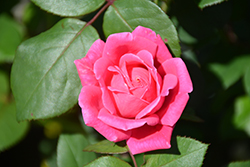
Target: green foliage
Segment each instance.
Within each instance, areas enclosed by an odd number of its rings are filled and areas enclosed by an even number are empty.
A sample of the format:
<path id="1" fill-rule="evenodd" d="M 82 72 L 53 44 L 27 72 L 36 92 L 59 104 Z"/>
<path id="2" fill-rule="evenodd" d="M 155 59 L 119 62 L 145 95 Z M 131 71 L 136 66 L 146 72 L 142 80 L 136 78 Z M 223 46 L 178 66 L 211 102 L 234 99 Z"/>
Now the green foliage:
<path id="1" fill-rule="evenodd" d="M 24 122 L 18 123 L 16 120 L 16 112 L 15 103 L 10 101 L 8 96 L 9 92 L 9 87 L 8 78 L 6 74 L 4 72 L 0 71 L 0 152 L 1 152 L 9 148 L 15 144 L 23 138 L 28 130 L 29 124 L 28 122 Z"/>
<path id="2" fill-rule="evenodd" d="M 4 72 L 0 71 L 0 84 L 1 82 L 0 91 L 0 102 L 2 102 L 6 101 L 6 97 L 7 98 L 6 96 L 8 95 L 9 88 L 9 85 L 7 76 Z"/>
<path id="3" fill-rule="evenodd" d="M 79 16 L 87 14 L 94 11 L 100 7 L 105 1 L 106 0 L 90 0 L 92 1 L 86 0 L 44 0 L 32 0 L 36 5 L 42 8 L 42 9 L 52 13 L 55 14 L 62 16 Z"/>
<path id="4" fill-rule="evenodd" d="M 92 145 L 90 145 L 85 148 L 84 147 L 84 151 L 94 152 L 98 153 L 109 154 L 119 154 L 128 152 L 128 150 L 126 146 L 127 145 L 120 146 L 115 143 L 108 140 L 104 140 L 100 142 Z"/>
<path id="5" fill-rule="evenodd" d="M 23 38 L 24 34 L 24 28 L 9 16 L 6 14 L 0 14 L 0 56 L 0 63 L 3 62 L 12 62 L 14 58 L 15 54 L 15 51 L 17 47 L 21 42 Z"/>
<path id="6" fill-rule="evenodd" d="M 18 123 L 16 120 L 15 103 L 7 104 L 5 104 L 0 101 L 0 152 L 6 149 L 15 144 L 24 137 L 28 129 L 28 122 L 24 122 Z"/>
<path id="7" fill-rule="evenodd" d="M 248 96 L 244 96 L 236 99 L 235 104 L 235 108 L 234 123 L 236 127 L 240 129 L 245 130 L 248 135 L 250 136 L 250 97 Z"/>
<path id="8" fill-rule="evenodd" d="M 178 148 L 172 148 L 172 150 L 176 149 L 175 150 L 173 154 L 170 153 L 166 154 L 146 154 L 145 156 L 146 164 L 142 166 L 147 167 L 156 166 L 173 167 L 177 167 L 175 166 L 182 167 L 196 167 L 201 166 L 207 149 L 208 148 L 208 144 L 204 144 L 200 142 L 190 138 L 181 137 L 177 137 L 177 146 Z M 172 146 L 173 147 L 173 143 Z"/>
<path id="9" fill-rule="evenodd" d="M 17 166 L 21 163 L 25 166 L 57 167 L 72 166 L 105 166 L 109 167 L 130 166 L 132 161 L 128 153 L 127 146 L 123 145 L 125 141 L 114 143 L 106 140 L 92 128 L 84 124 L 77 102 L 81 87 L 80 81 L 73 60 L 83 58 L 94 41 L 100 37 L 104 42 L 111 33 L 131 32 L 139 25 L 150 28 L 160 35 L 175 57 L 182 57 L 186 64 L 194 86 L 194 90 L 190 95 L 190 99 L 180 119 L 176 124 L 171 142 L 172 147 L 167 150 L 156 150 L 151 152 L 134 155 L 138 166 L 192 166 L 215 166 L 242 167 L 249 166 L 250 153 L 249 149 L 250 125 L 250 24 L 250 0 L 191 0 L 187 1 L 179 0 L 38 0 L 25 1 L 13 0 L 3 2 L 0 7 L 0 153 L 1 164 L 7 164 L 11 166 Z M 179 135 L 189 136 L 192 138 L 176 137 Z M 204 144 L 198 141 L 211 144 L 207 151 L 208 144 Z M 37 121 L 24 122 L 24 120 L 35 120 Z M 116 154 L 108 157 L 104 154 Z"/>
<path id="10" fill-rule="evenodd" d="M 160 34 L 163 40 L 167 40 L 167 43 L 173 53 L 176 57 L 180 57 L 181 52 L 178 38 L 175 26 L 173 24 L 166 14 L 155 4 L 147 0 L 116 0 L 113 5 L 110 6 L 104 16 L 103 29 L 106 37 L 113 33 L 124 32 L 132 32 L 136 27 L 140 25 L 149 28 L 153 30 L 158 34 Z"/>
<path id="11" fill-rule="evenodd" d="M 214 5 L 222 2 L 226 0 L 200 0 L 198 4 L 198 5 L 201 9 L 206 7 Z"/>
<path id="12" fill-rule="evenodd" d="M 250 67 L 248 67 L 245 73 L 243 78 L 244 80 L 244 87 L 246 91 L 246 92 L 250 97 Z"/>
<path id="13" fill-rule="evenodd" d="M 101 167 L 118 167 L 116 166 L 123 167 L 132 167 L 129 164 L 124 161 L 121 160 L 115 157 L 109 156 L 104 156 L 99 158 L 87 165 L 84 167 L 98 167 L 96 166 Z"/>
<path id="14" fill-rule="evenodd" d="M 62 134 L 59 138 L 57 150 L 57 163 L 58 167 L 81 167 L 92 161 L 96 158 L 96 155 L 94 153 L 84 152 L 83 153 L 83 148 L 87 146 L 88 144 L 88 142 L 83 135 L 79 134 L 70 135 Z"/>
<path id="15" fill-rule="evenodd" d="M 221 80 L 224 87 L 224 88 L 228 88 L 241 78 L 246 71 L 249 66 L 250 62 L 250 56 L 248 55 L 243 55 L 239 56 L 227 64 L 217 64 L 219 63 L 212 64 L 211 63 L 210 68 Z"/>
<path id="16" fill-rule="evenodd" d="M 18 48 L 15 60 L 13 64 L 11 76 L 11 84 L 17 107 L 17 117 L 18 121 L 36 119 L 47 118 L 59 115 L 67 111 L 75 105 L 81 88 L 81 84 L 75 67 L 74 60 L 82 58 L 85 55 L 92 44 L 98 37 L 97 31 L 90 26 L 84 27 L 85 23 L 76 19 L 64 19 L 60 21 L 53 27 L 49 30 L 35 37 L 29 39 L 22 43 Z"/>
<path id="17" fill-rule="evenodd" d="M 249 167 L 250 165 L 250 161 L 243 161 L 241 162 L 234 162 L 230 163 L 227 167 Z"/>

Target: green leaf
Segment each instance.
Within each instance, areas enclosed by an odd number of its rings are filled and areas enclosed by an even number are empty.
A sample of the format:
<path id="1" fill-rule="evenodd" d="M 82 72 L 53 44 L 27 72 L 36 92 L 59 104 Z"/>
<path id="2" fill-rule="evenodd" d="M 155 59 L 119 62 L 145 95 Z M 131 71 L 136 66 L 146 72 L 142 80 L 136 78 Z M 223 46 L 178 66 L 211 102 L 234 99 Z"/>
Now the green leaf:
<path id="1" fill-rule="evenodd" d="M 112 156 L 104 156 L 99 158 L 87 165 L 84 167 L 131 167 L 128 163 L 117 158 Z"/>
<path id="2" fill-rule="evenodd" d="M 84 148 L 84 151 L 94 152 L 98 153 L 113 154 L 119 154 L 128 152 L 127 146 L 122 143 L 119 143 L 124 145 L 121 145 L 121 146 L 116 143 L 112 142 L 108 140 L 104 140 L 102 141 L 92 145 L 86 146 L 88 147 Z"/>
<path id="3" fill-rule="evenodd" d="M 165 42 L 167 38 L 167 43 L 171 50 L 175 56 L 179 57 L 181 53 L 178 36 L 175 27 L 167 15 L 154 3 L 147 0 L 116 0 L 108 9 L 105 14 L 104 17 L 103 29 L 106 37 L 113 33 L 126 32 L 132 32 L 136 27 L 140 25 L 151 29 L 161 36 Z"/>
<path id="4" fill-rule="evenodd" d="M 52 13 L 57 15 L 64 16 L 79 16 L 87 14 L 94 11 L 100 7 L 105 1 L 105 0 L 63 0 L 32 0 L 36 5 L 40 7 L 44 10 Z"/>
<path id="5" fill-rule="evenodd" d="M 47 118 L 59 115 L 65 112 L 71 108 L 76 104 L 81 87 L 81 83 L 74 63 L 74 60 L 84 57 L 93 42 L 99 37 L 95 29 L 91 26 L 84 27 L 85 23 L 79 20 L 67 18 L 60 21 L 49 30 L 22 43 L 18 48 L 15 60 L 12 67 L 11 76 L 11 86 L 16 101 L 17 109 L 17 117 L 18 121 L 36 119 Z"/>
<path id="6" fill-rule="evenodd" d="M 178 29 L 180 40 L 184 43 L 191 44 L 189 45 L 194 44 L 198 42 L 198 40 L 189 34 L 183 27 L 179 27 Z"/>
<path id="7" fill-rule="evenodd" d="M 249 167 L 250 165 L 250 161 L 242 161 L 240 162 L 234 162 L 230 163 L 227 167 Z"/>
<path id="8" fill-rule="evenodd" d="M 218 4 L 226 0 L 200 0 L 198 4 L 199 8 L 203 9 L 203 8 L 214 5 Z"/>
<path id="9" fill-rule="evenodd" d="M 8 78 L 6 74 L 4 72 L 0 71 L 0 84 L 1 82 L 0 87 L 0 102 L 2 102 L 6 101 L 9 89 L 9 85 Z"/>
<path id="10" fill-rule="evenodd" d="M 250 63 L 250 56 L 248 55 L 241 55 L 243 56 L 238 56 L 238 57 L 227 64 L 221 64 L 215 63 L 210 65 L 210 69 L 215 73 L 222 82 L 224 88 L 226 89 L 228 88 L 240 79 L 243 75 L 248 67 Z"/>
<path id="11" fill-rule="evenodd" d="M 142 166 L 147 167 L 157 166 L 166 167 L 177 167 L 175 166 L 182 167 L 196 167 L 201 166 L 204 158 L 204 156 L 208 147 L 208 144 L 204 144 L 200 142 L 190 138 L 181 137 L 177 136 L 177 147 L 179 148 L 176 148 L 175 147 L 172 140 L 172 147 L 170 150 L 166 150 L 170 153 L 166 154 L 145 154 L 145 156 L 146 164 Z M 171 149 L 173 151 L 175 149 L 175 151 L 171 154 Z"/>
<path id="12" fill-rule="evenodd" d="M 58 167 L 81 167 L 92 161 L 96 158 L 96 155 L 94 153 L 84 152 L 83 153 L 83 148 L 87 146 L 88 145 L 88 141 L 87 140 L 83 135 L 79 134 L 70 135 L 62 134 L 64 135 L 60 135 L 57 148 L 57 163 Z"/>
<path id="13" fill-rule="evenodd" d="M 248 67 L 245 73 L 243 78 L 244 80 L 244 87 L 249 96 L 250 96 L 250 68 Z"/>
<path id="14" fill-rule="evenodd" d="M 234 125 L 238 128 L 244 130 L 250 137 L 250 97 L 248 96 L 244 96 L 237 98 L 235 101 L 235 106 L 234 121 Z"/>
<path id="15" fill-rule="evenodd" d="M 10 147 L 15 144 L 23 138 L 26 133 L 27 132 L 29 123 L 27 122 L 18 123 L 16 120 L 16 114 L 15 107 L 15 103 L 7 104 L 3 104 L 1 101 L 0 104 L 0 152 Z"/>
<path id="16" fill-rule="evenodd" d="M 181 118 L 182 119 L 189 121 L 198 122 L 204 122 L 202 119 L 197 116 L 196 117 L 195 111 L 190 108 L 186 108 L 184 112 L 182 113 Z"/>
<path id="17" fill-rule="evenodd" d="M 16 49 L 21 42 L 22 38 L 23 40 L 24 31 L 23 27 L 17 23 L 17 22 L 7 15 L 5 14 L 1 14 L 0 17 L 0 58 L 0 62 L 12 62 L 14 58 Z"/>

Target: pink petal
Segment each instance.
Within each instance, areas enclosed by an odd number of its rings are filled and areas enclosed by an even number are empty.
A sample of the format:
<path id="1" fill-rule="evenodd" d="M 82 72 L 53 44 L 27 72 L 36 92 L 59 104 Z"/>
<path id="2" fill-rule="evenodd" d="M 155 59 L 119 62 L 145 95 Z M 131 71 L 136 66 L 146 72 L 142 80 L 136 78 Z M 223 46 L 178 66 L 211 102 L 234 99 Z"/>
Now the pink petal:
<path id="1" fill-rule="evenodd" d="M 93 43 L 85 57 L 81 59 L 75 60 L 74 62 L 77 68 L 78 73 L 82 84 L 82 86 L 89 85 L 98 85 L 98 83 L 93 72 L 93 66 L 96 60 L 100 58 L 102 56 L 102 52 L 105 44 L 102 40 L 98 39 Z"/>
<path id="2" fill-rule="evenodd" d="M 135 119 L 140 119 L 145 116 L 148 115 L 153 114 L 155 112 L 161 107 L 164 100 L 164 98 L 160 96 L 158 97 L 148 105 L 136 115 Z"/>
<path id="3" fill-rule="evenodd" d="M 141 51 L 137 53 L 137 56 L 149 67 L 154 68 L 154 60 L 152 54 L 146 50 L 141 50 Z"/>
<path id="4" fill-rule="evenodd" d="M 158 67 L 165 61 L 168 59 L 171 59 L 172 57 L 172 56 L 164 42 L 162 40 L 160 36 L 161 35 L 157 35 L 157 37 L 156 44 L 158 45 L 158 49 L 156 55 L 155 62 L 155 66 Z"/>
<path id="5" fill-rule="evenodd" d="M 99 59 L 95 62 L 94 67 L 94 72 L 96 76 L 96 77 L 99 81 L 100 78 L 106 78 L 107 76 L 108 67 L 113 65 L 111 61 L 108 59 L 103 57 Z"/>
<path id="6" fill-rule="evenodd" d="M 118 112 L 115 104 L 115 100 L 113 95 L 111 91 L 109 91 L 107 87 L 103 87 L 101 88 L 102 92 L 102 100 L 103 104 L 108 111 L 113 114 L 117 114 Z"/>
<path id="7" fill-rule="evenodd" d="M 157 44 L 158 48 L 157 49 L 155 61 L 156 63 L 156 67 L 157 67 L 166 60 L 172 58 L 172 56 L 162 39 L 161 39 L 160 35 L 155 35 L 157 34 L 153 31 L 151 29 L 140 26 L 139 26 L 131 33 L 135 36 L 140 36 L 148 39 L 152 41 Z"/>
<path id="8" fill-rule="evenodd" d="M 127 140 L 127 144 L 132 154 L 137 154 L 145 152 L 150 151 L 161 149 L 167 149 L 171 147 L 170 142 L 173 128 L 172 127 L 159 125 L 152 127 L 153 126 L 144 125 L 144 126 L 133 130 L 132 133 L 131 137 Z"/>
<path id="9" fill-rule="evenodd" d="M 156 114 L 159 115 L 161 122 L 161 124 L 165 125 L 174 126 L 175 123 L 177 122 L 181 115 L 186 105 L 189 98 L 189 97 L 188 93 L 184 93 L 180 92 L 176 95 L 171 95 L 174 97 L 166 97 L 166 99 L 163 106 Z"/>
<path id="10" fill-rule="evenodd" d="M 108 72 L 108 67 L 112 65 L 112 64 L 107 58 L 103 58 L 103 57 L 99 59 L 98 59 L 94 65 L 94 72 L 99 82 L 102 92 L 102 96 L 103 104 L 107 110 L 108 109 L 111 113 L 115 114 L 116 112 L 116 108 L 114 104 L 114 99 L 112 93 L 110 92 L 109 91 L 107 87 L 107 83 L 106 83 L 107 81 L 109 86 L 112 78 L 112 74 L 109 70 Z"/>
<path id="11" fill-rule="evenodd" d="M 152 55 L 148 52 L 144 50 L 142 50 L 136 55 L 142 59 L 144 63 L 148 65 L 148 69 L 151 73 L 154 80 L 152 80 L 149 87 L 148 92 L 145 92 L 145 94 L 143 98 L 144 99 L 148 101 L 153 101 L 148 99 L 154 99 L 157 97 L 152 96 L 152 90 L 155 90 L 155 94 L 158 95 L 159 95 L 160 91 L 160 87 L 161 83 L 162 80 L 155 67 L 154 66 L 154 62 L 152 58 Z"/>
<path id="12" fill-rule="evenodd" d="M 178 79 L 179 87 L 179 92 L 188 92 L 188 93 L 192 92 L 193 88 L 191 79 L 185 64 L 182 60 L 181 58 L 172 58 L 167 60 L 163 63 L 162 64 L 158 70 L 162 77 L 163 76 L 167 74 L 171 74 L 175 75 Z"/>
<path id="13" fill-rule="evenodd" d="M 104 57 L 106 57 L 110 59 L 114 64 L 118 64 L 119 61 L 121 56 L 127 53 L 137 54 L 138 52 L 142 50 L 146 50 L 148 51 L 154 56 L 156 52 L 157 46 L 155 43 L 145 38 L 143 38 L 139 36 L 134 36 L 130 33 L 125 32 L 123 33 L 119 33 L 110 35 L 107 39 L 105 47 L 103 53 Z"/>
<path id="14" fill-rule="evenodd" d="M 168 74 L 164 76 L 163 84 L 162 87 L 161 96 L 167 96 L 169 94 L 169 90 L 174 88 L 177 84 L 178 81 L 176 76 L 172 74 Z"/>
<path id="15" fill-rule="evenodd" d="M 98 86 L 98 82 L 93 71 L 90 66 L 92 65 L 88 65 L 89 63 L 83 58 L 84 59 L 79 59 L 74 61 L 75 64 L 77 68 L 78 74 L 80 78 L 82 86 L 89 85 L 94 85 Z"/>
<path id="16" fill-rule="evenodd" d="M 94 128 L 101 134 L 106 138 L 111 141 L 117 142 L 123 140 L 128 139 L 131 134 L 131 131 L 123 131 L 109 126 L 97 118 L 98 116 L 99 111 L 101 110 L 103 106 L 101 100 L 101 91 L 99 87 L 93 86 L 84 86 L 81 91 L 81 92 L 79 96 L 79 104 L 82 109 L 82 113 L 84 120 L 85 124 Z"/>
<path id="17" fill-rule="evenodd" d="M 112 91 L 122 92 L 125 93 L 129 93 L 129 90 L 125 80 L 122 73 L 121 72 L 118 68 L 119 67 L 110 66 L 109 65 L 108 70 L 112 72 L 113 74 L 110 84 L 110 86 L 108 86 L 108 89 Z"/>
<path id="18" fill-rule="evenodd" d="M 157 76 L 157 71 L 153 65 L 152 54 L 147 51 L 143 50 L 145 51 L 140 51 L 137 55 L 131 54 L 126 54 L 122 56 L 120 60 L 119 65 L 123 72 L 127 81 L 128 86 L 130 87 L 133 94 L 138 97 L 150 102 L 154 99 L 156 98 L 160 91 L 160 84 L 155 82 L 159 80 Z"/>
<path id="19" fill-rule="evenodd" d="M 115 103 L 118 109 L 121 116 L 125 118 L 134 118 L 138 113 L 139 112 L 149 104 L 145 101 L 133 95 L 124 93 L 113 93 L 115 101 Z M 118 115 L 117 113 L 116 115 Z"/>
<path id="20" fill-rule="evenodd" d="M 138 120 L 122 118 L 123 117 L 113 115 L 109 113 L 106 109 L 103 108 L 99 113 L 98 118 L 104 122 L 106 124 L 112 127 L 126 131 L 129 130 L 140 127 L 147 123 L 147 124 L 151 126 L 155 126 L 159 122 L 159 118 L 158 115 L 154 114 L 148 117 Z"/>
<path id="21" fill-rule="evenodd" d="M 92 65 L 92 69 L 93 67 L 93 63 L 94 65 L 95 61 L 101 57 L 102 57 L 102 55 L 105 44 L 102 40 L 99 39 L 95 41 L 90 48 L 87 53 L 86 56 L 87 61 L 91 63 Z"/>

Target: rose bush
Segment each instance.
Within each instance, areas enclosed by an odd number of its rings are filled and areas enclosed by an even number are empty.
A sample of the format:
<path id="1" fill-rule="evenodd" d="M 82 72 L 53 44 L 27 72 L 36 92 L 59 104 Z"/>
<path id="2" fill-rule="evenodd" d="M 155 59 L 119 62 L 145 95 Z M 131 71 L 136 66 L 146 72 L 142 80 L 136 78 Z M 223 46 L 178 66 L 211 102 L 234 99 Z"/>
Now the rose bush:
<path id="1" fill-rule="evenodd" d="M 95 41 L 84 58 L 75 61 L 80 78 L 83 87 L 79 96 L 79 104 L 82 109 L 83 118 L 86 125 L 93 127 L 107 139 L 116 142 L 126 140 L 128 146 L 133 154 L 159 149 L 167 149 L 171 147 L 170 142 L 172 131 L 176 122 L 178 121 L 184 109 L 189 98 L 189 94 L 193 89 L 190 77 L 184 62 L 179 58 L 173 58 L 160 36 L 150 29 L 139 26 L 131 33 L 126 32 L 122 33 L 113 34 L 108 37 L 105 44 L 102 40 Z"/>

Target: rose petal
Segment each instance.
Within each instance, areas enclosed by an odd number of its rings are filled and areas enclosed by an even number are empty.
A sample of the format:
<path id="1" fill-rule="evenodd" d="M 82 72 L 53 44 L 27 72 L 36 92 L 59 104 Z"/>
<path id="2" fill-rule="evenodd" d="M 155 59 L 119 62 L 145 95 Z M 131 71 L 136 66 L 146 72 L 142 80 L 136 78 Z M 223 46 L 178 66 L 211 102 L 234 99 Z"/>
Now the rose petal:
<path id="1" fill-rule="evenodd" d="M 135 119 L 140 119 L 145 116 L 148 115 L 152 114 L 158 110 L 154 110 L 157 108 L 158 109 L 161 107 L 164 100 L 164 98 L 160 96 L 157 97 L 157 98 L 148 105 L 136 115 Z"/>
<path id="2" fill-rule="evenodd" d="M 173 129 L 172 127 L 159 125 L 152 127 L 153 126 L 144 125 L 143 127 L 137 128 L 132 131 L 132 133 L 131 137 L 127 140 L 127 144 L 132 154 L 137 154 L 149 151 L 161 149 L 167 149 L 171 147 L 170 143 L 172 131 Z"/>
<path id="3" fill-rule="evenodd" d="M 98 115 L 98 118 L 104 122 L 106 124 L 115 128 L 120 129 L 125 131 L 140 127 L 147 123 L 147 124 L 151 126 L 155 126 L 159 122 L 159 118 L 158 115 L 155 114 L 151 115 L 150 116 L 139 120 L 129 119 L 124 118 L 110 114 L 105 108 L 101 109 Z"/>
<path id="4" fill-rule="evenodd" d="M 167 74 L 171 74 L 175 75 L 178 79 L 179 87 L 179 91 L 182 92 L 192 92 L 193 88 L 191 80 L 187 69 L 185 64 L 182 60 L 181 58 L 171 58 L 173 59 L 169 59 L 162 63 L 162 64 L 158 70 L 162 77 L 163 76 Z"/>
<path id="5" fill-rule="evenodd" d="M 101 100 L 101 91 L 99 87 L 93 86 L 84 86 L 81 91 L 80 95 L 79 96 L 79 104 L 82 109 L 82 113 L 84 120 L 85 124 L 94 128 L 101 134 L 106 138 L 111 141 L 117 142 L 123 140 L 128 139 L 131 134 L 131 131 L 123 131 L 109 126 L 97 118 L 98 116 L 99 110 L 101 110 L 103 106 Z"/>
<path id="6" fill-rule="evenodd" d="M 115 103 L 118 109 L 121 116 L 125 118 L 134 118 L 138 113 L 139 112 L 149 104 L 145 101 L 133 95 L 124 93 L 113 93 L 115 101 Z M 117 115 L 119 114 L 115 114 L 113 115 Z"/>
<path id="7" fill-rule="evenodd" d="M 161 96 L 167 96 L 169 94 L 169 90 L 174 88 L 177 84 L 178 81 L 176 76 L 172 74 L 168 74 L 164 76 L 163 84 L 162 87 Z"/>
<path id="8" fill-rule="evenodd" d="M 100 78 L 104 78 L 107 77 L 107 71 L 108 67 L 113 65 L 111 61 L 109 59 L 105 58 L 101 57 L 103 58 L 100 58 L 95 62 L 94 67 L 94 72 L 96 76 L 96 77 L 99 81 Z"/>
<path id="9" fill-rule="evenodd" d="M 157 46 L 154 42 L 145 38 L 143 38 L 139 36 L 134 36 L 130 33 L 125 32 L 123 33 L 119 33 L 110 35 L 107 39 L 104 49 L 103 54 L 103 56 L 111 60 L 114 64 L 118 64 L 119 60 L 121 56 L 127 53 L 137 54 L 138 52 L 142 50 L 146 50 L 148 51 L 154 56 L 156 52 Z"/>
<path id="10" fill-rule="evenodd" d="M 131 33 L 135 36 L 140 36 L 148 39 L 152 41 L 157 44 L 158 48 L 157 49 L 155 60 L 155 66 L 157 67 L 166 60 L 172 58 L 172 56 L 165 44 L 161 38 L 160 35 L 155 35 L 157 34 L 153 31 L 151 29 L 140 26 L 139 26 Z"/>
<path id="11" fill-rule="evenodd" d="M 154 80 L 151 81 L 147 92 L 145 92 L 143 99 L 144 99 L 150 102 L 157 97 L 153 96 L 152 97 L 152 91 L 155 91 L 155 95 L 159 96 L 161 84 L 162 81 L 161 78 L 156 69 L 154 66 L 154 62 L 152 58 L 152 55 L 148 52 L 144 50 L 142 50 L 136 55 L 142 59 L 144 63 L 148 65 L 148 69 L 151 73 L 152 76 Z M 150 67 L 152 68 L 149 68 Z"/>
<path id="12" fill-rule="evenodd" d="M 98 59 L 94 65 L 94 72 L 99 82 L 102 92 L 102 96 L 103 104 L 107 110 L 108 109 L 112 114 L 116 114 L 116 108 L 114 104 L 114 99 L 112 93 L 110 93 L 105 82 L 105 81 L 110 82 L 112 78 L 112 73 L 111 73 L 107 70 L 109 66 L 113 65 L 112 64 L 108 59 L 101 57 L 103 58 Z M 110 85 L 110 83 L 107 84 Z"/>
<path id="13" fill-rule="evenodd" d="M 162 107 L 156 114 L 159 115 L 161 124 L 165 125 L 174 126 L 175 123 L 177 122 L 181 115 L 186 105 L 189 98 L 189 97 L 188 93 L 184 93 L 180 92 L 176 95 L 172 95 L 175 97 L 173 98 L 169 98 L 167 97 L 165 101 L 163 106 Z"/>
<path id="14" fill-rule="evenodd" d="M 94 85 L 98 86 L 98 82 L 93 71 L 90 67 L 86 65 L 86 60 L 82 59 L 77 59 L 79 60 L 75 60 L 74 62 L 77 68 L 78 74 L 80 78 L 82 86 L 89 85 Z"/>
<path id="15" fill-rule="evenodd" d="M 122 56 L 120 60 L 119 65 L 125 76 L 127 76 L 127 82 L 129 87 L 136 87 L 132 89 L 131 88 L 132 93 L 136 96 L 150 102 L 158 96 L 160 92 L 160 84 L 156 82 L 158 81 L 159 83 L 159 80 L 157 76 L 157 70 L 153 66 L 153 62 L 150 60 L 152 56 L 148 51 L 140 51 L 137 55 L 131 54 L 126 54 Z M 145 80 L 144 84 L 141 83 Z M 143 84 L 141 86 L 140 88 L 140 84 Z M 138 82 L 138 81 L 142 81 L 142 82 Z M 145 57 L 142 56 L 144 55 Z M 144 66 L 145 68 L 142 67 Z"/>
<path id="16" fill-rule="evenodd" d="M 82 84 L 82 86 L 89 85 L 98 85 L 98 83 L 95 77 L 95 75 L 93 71 L 93 66 L 96 60 L 100 58 L 102 56 L 102 52 L 105 44 L 103 41 L 98 39 L 93 43 L 85 57 L 81 59 L 75 60 L 74 62 L 77 68 L 78 73 Z"/>
<path id="17" fill-rule="evenodd" d="M 154 60 L 152 54 L 146 50 L 142 50 L 138 52 L 136 56 L 138 56 L 148 67 L 155 68 L 154 65 Z"/>
<path id="18" fill-rule="evenodd" d="M 112 72 L 113 74 L 110 84 L 110 86 L 108 86 L 108 89 L 112 91 L 122 92 L 125 93 L 129 93 L 129 90 L 127 85 L 126 82 L 125 78 L 122 76 L 124 76 L 120 70 L 119 71 L 118 67 L 110 66 L 109 65 L 108 70 Z"/>

